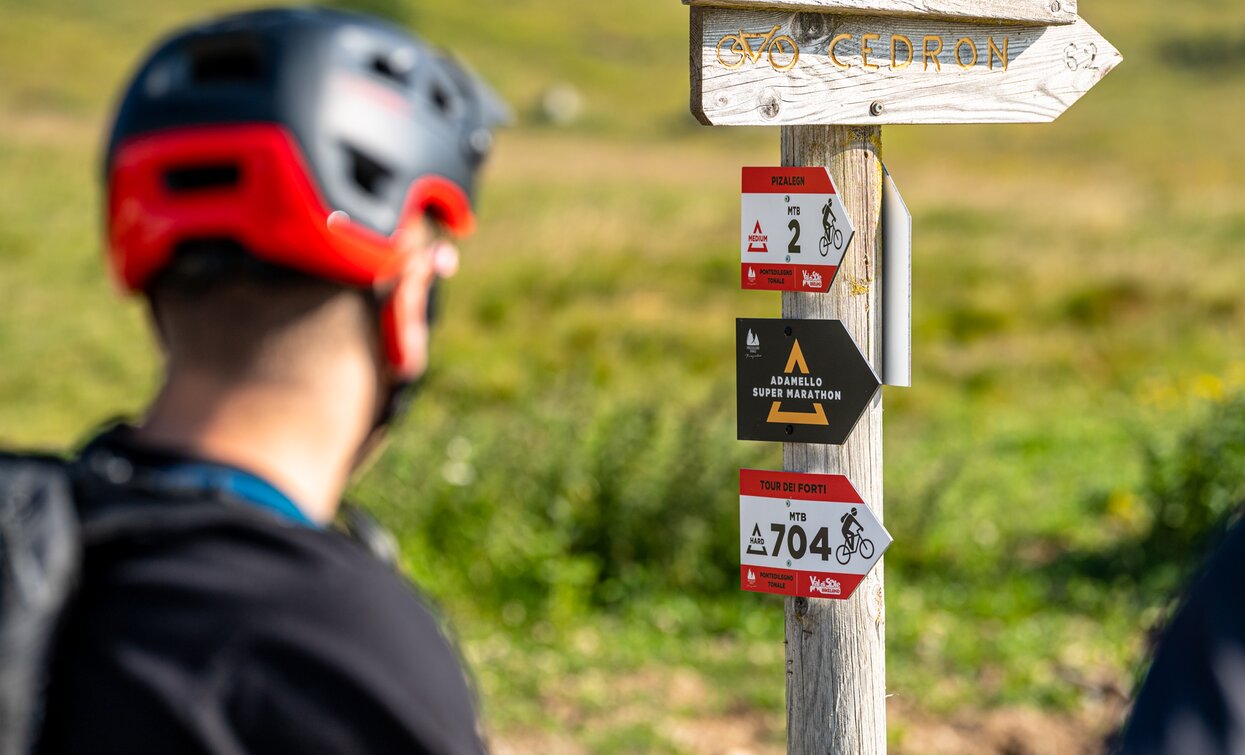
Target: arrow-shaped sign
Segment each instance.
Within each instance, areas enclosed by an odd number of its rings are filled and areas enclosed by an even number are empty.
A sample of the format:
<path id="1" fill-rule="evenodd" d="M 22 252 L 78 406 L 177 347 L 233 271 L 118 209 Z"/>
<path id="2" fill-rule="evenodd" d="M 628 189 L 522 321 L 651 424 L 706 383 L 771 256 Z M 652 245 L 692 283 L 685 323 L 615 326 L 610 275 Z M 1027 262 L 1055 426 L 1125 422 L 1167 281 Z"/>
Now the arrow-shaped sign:
<path id="1" fill-rule="evenodd" d="M 880 387 L 878 378 L 841 322 L 834 320 L 741 319 L 737 319 L 737 414 L 739 439 L 832 444 L 843 444 Z"/>
<path id="2" fill-rule="evenodd" d="M 1016 24 L 1025 23 L 1046 25 L 1073 23 L 1077 17 L 1077 0 L 682 0 L 686 5 L 744 8 L 766 8 L 796 11 L 815 11 L 842 14 L 935 17 L 975 21 L 997 21 Z"/>
<path id="3" fill-rule="evenodd" d="M 838 475 L 790 473 L 744 469 L 740 471 L 740 583 L 743 590 L 816 598 L 847 599 L 880 559 L 893 540 L 846 477 Z"/>
<path id="4" fill-rule="evenodd" d="M 828 291 L 854 234 L 853 226 L 828 170 L 822 167 L 743 167 L 742 172 L 741 230 L 741 284 L 745 290 L 779 290 L 821 293 Z"/>
<path id="5" fill-rule="evenodd" d="M 715 125 L 748 125 L 1043 122 L 1054 120 L 1121 62 L 1123 55 L 1081 18 L 1069 25 L 1041 26 L 967 23 L 935 19 L 798 13 L 768 10 L 692 7 L 692 39 L 700 39 L 700 55 L 692 54 L 692 111 L 703 123 Z"/>

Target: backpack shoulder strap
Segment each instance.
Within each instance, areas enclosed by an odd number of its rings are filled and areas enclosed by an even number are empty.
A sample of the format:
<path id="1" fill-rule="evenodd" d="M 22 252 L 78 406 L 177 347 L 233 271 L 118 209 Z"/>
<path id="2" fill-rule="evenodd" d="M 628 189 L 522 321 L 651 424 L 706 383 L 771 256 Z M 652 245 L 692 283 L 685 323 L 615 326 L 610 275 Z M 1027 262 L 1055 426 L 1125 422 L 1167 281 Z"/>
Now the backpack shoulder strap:
<path id="1" fill-rule="evenodd" d="M 33 732 L 37 730 L 46 681 L 47 657 L 56 622 L 75 583 L 81 548 L 71 483 L 64 462 L 53 457 L 0 454 L 0 754 L 27 752 Z"/>

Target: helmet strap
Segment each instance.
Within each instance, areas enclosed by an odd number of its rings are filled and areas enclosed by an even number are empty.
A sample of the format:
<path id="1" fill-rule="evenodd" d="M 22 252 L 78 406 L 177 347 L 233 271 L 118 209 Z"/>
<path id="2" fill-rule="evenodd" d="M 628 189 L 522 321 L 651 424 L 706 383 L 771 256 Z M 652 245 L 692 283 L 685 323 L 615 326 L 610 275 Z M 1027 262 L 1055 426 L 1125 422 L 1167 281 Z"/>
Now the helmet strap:
<path id="1" fill-rule="evenodd" d="M 372 433 L 383 432 L 405 415 L 417 391 L 420 381 L 416 380 L 394 382 L 389 388 L 387 394 L 381 404 L 372 428 Z"/>
<path id="2" fill-rule="evenodd" d="M 416 394 L 422 378 L 403 378 L 395 377 L 388 381 L 386 393 L 380 402 L 370 435 L 375 435 L 386 430 L 404 416 Z M 427 293 L 427 306 L 425 322 L 430 334 L 438 313 L 439 287 L 435 281 Z M 373 299 L 374 309 L 377 319 L 381 318 L 384 305 L 384 301 Z"/>

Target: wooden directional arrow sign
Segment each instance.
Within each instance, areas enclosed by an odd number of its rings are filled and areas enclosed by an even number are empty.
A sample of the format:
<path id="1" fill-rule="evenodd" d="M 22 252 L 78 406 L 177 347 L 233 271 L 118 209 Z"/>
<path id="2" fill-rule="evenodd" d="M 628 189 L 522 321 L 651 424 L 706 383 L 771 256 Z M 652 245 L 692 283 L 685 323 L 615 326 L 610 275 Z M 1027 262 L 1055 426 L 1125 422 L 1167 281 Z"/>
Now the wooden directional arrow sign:
<path id="1" fill-rule="evenodd" d="M 746 8 L 764 8 L 812 11 L 841 14 L 907 16 L 1015 23 L 1025 23 L 1042 25 L 1074 23 L 1077 18 L 1077 0 L 814 0 L 683 0 L 686 5 Z"/>
<path id="2" fill-rule="evenodd" d="M 739 439 L 843 445 L 880 386 L 878 378 L 841 322 L 836 320 L 754 319 L 737 319 L 737 414 Z"/>
<path id="3" fill-rule="evenodd" d="M 1123 60 L 1121 54 L 1082 19 L 1066 25 L 1018 25 L 999 22 L 977 23 L 918 17 L 853 15 L 712 7 L 691 7 L 692 113 L 706 125 L 746 125 L 1043 122 L 1054 120 Z"/>

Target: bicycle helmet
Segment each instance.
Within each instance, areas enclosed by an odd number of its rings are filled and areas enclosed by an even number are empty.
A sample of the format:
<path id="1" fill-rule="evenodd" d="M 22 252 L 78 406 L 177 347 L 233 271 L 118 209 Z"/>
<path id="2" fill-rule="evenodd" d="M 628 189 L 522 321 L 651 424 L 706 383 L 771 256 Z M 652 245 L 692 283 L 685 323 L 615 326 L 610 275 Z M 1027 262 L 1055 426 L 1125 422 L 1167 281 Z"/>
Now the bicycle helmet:
<path id="1" fill-rule="evenodd" d="M 262 10 L 232 15 L 181 30 L 159 45 L 141 66 L 123 96 L 108 143 L 105 162 L 107 231 L 110 267 L 122 288 L 141 292 L 178 251 L 198 242 L 227 242 L 266 263 L 376 292 L 398 278 L 406 260 L 397 242 L 400 232 L 416 217 L 430 213 L 455 235 L 467 234 L 473 226 L 472 199 L 476 174 L 491 147 L 491 129 L 506 119 L 505 108 L 485 84 L 437 50 L 395 26 L 364 16 L 320 8 Z M 381 327 L 388 362 L 400 379 L 411 378 L 411 355 L 406 353 L 396 291 L 381 306 Z"/>

